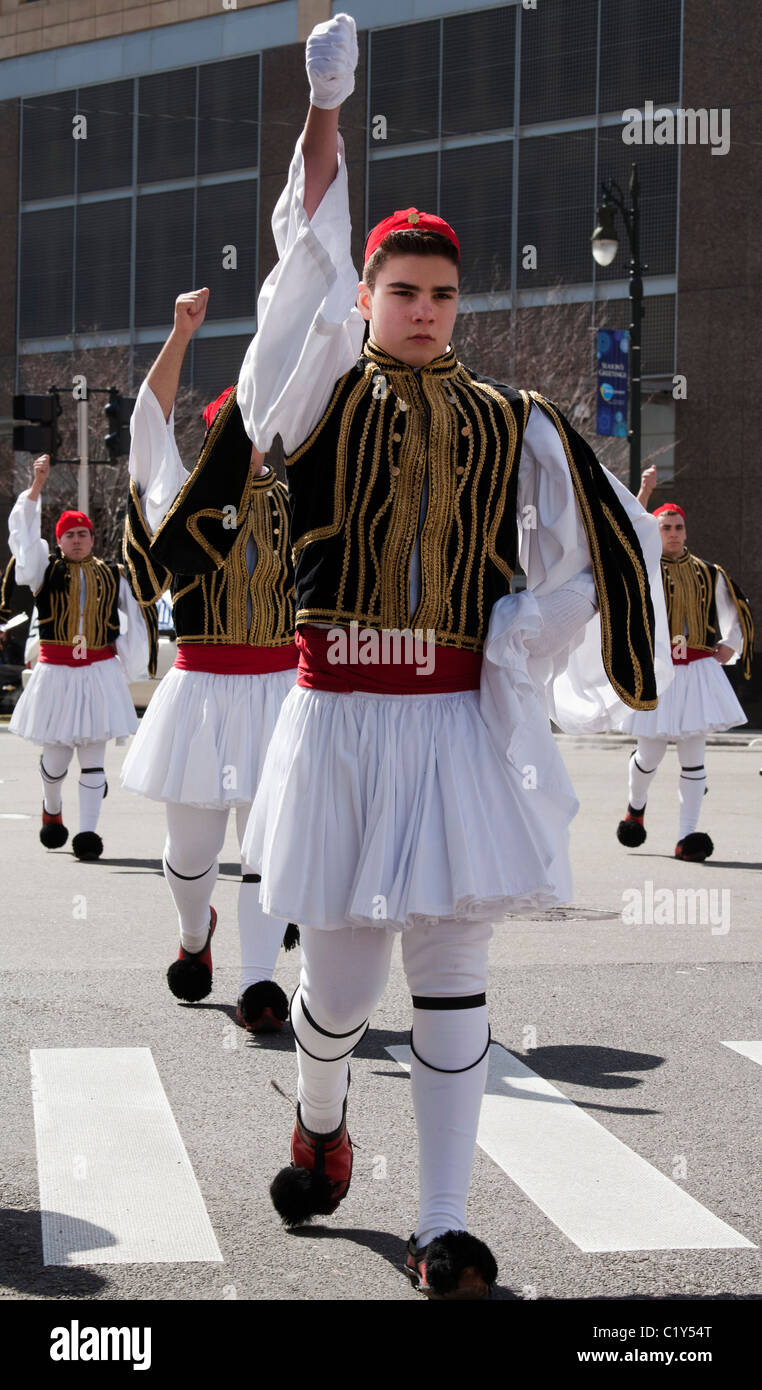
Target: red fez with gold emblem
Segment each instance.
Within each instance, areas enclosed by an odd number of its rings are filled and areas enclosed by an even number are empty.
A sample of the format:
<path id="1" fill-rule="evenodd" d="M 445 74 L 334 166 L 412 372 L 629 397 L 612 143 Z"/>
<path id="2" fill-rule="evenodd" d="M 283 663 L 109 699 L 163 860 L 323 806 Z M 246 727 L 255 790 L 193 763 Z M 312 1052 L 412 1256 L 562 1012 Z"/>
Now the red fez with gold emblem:
<path id="1" fill-rule="evenodd" d="M 667 513 L 677 513 L 686 521 L 685 513 L 681 507 L 673 503 L 666 503 L 655 509 L 652 515 L 657 516 Z"/>
<path id="2" fill-rule="evenodd" d="M 452 227 L 443 219 L 435 215 L 420 211 L 414 208 L 409 208 L 405 210 L 396 211 L 389 217 L 378 223 L 370 232 L 366 241 L 364 257 L 364 265 L 366 265 L 377 248 L 389 233 L 397 231 L 426 231 L 435 232 L 446 237 L 455 247 L 460 258 L 460 244 Z"/>
<path id="3" fill-rule="evenodd" d="M 94 529 L 91 521 L 89 517 L 81 511 L 73 510 L 67 510 L 61 514 L 55 528 L 56 541 L 59 541 L 64 533 L 72 529 L 85 528 L 94 534 Z"/>
<path id="4" fill-rule="evenodd" d="M 225 389 L 217 399 L 206 406 L 202 413 L 206 426 L 207 430 L 210 428 L 216 415 L 226 399 L 235 387 L 232 386 Z"/>

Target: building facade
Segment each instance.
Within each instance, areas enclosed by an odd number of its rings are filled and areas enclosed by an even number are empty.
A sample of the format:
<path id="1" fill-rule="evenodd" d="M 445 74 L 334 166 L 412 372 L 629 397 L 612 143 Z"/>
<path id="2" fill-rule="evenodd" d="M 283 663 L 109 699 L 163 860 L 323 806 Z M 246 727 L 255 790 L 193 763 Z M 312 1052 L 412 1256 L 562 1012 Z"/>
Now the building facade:
<path id="1" fill-rule="evenodd" d="M 688 511 L 692 548 L 724 563 L 762 612 L 762 562 L 755 534 L 762 512 L 754 399 L 752 317 L 760 256 L 750 234 L 752 213 L 757 8 L 747 0 L 517 0 L 501 4 L 447 0 L 343 0 L 360 30 L 360 67 L 342 123 L 349 167 L 356 264 L 367 228 L 394 208 L 414 204 L 440 213 L 457 227 L 463 248 L 463 309 L 484 328 L 565 305 L 588 325 L 578 348 L 593 377 L 595 326 L 626 327 L 629 321 L 626 236 L 611 267 L 596 267 L 589 249 L 602 179 L 615 179 L 625 192 L 633 159 L 640 176 L 645 303 L 643 327 L 644 454 L 658 453 L 663 498 L 674 495 Z M 211 287 L 209 310 L 186 361 L 185 383 L 210 398 L 233 378 L 255 326 L 256 292 L 275 255 L 269 222 L 306 110 L 303 41 L 313 24 L 332 12 L 326 0 L 168 0 L 148 5 L 122 0 L 0 0 L 0 101 L 2 154 L 0 240 L 8 273 L 0 290 L 0 377 L 3 472 L 11 469 L 9 396 L 40 380 L 48 362 L 122 349 L 124 391 L 133 393 L 166 335 L 176 294 L 199 284 Z M 678 111 L 705 111 L 707 123 L 680 127 Z"/>

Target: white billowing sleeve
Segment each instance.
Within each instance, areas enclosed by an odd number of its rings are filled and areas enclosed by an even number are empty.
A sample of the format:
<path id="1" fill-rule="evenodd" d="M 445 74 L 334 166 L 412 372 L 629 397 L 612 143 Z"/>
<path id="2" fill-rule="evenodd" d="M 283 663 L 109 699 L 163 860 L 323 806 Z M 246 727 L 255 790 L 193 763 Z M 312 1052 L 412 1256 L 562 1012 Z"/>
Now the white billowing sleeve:
<path id="1" fill-rule="evenodd" d="M 717 578 L 716 593 L 716 604 L 721 643 L 733 648 L 734 654 L 728 661 L 722 664 L 731 665 L 738 661 L 743 650 L 744 642 L 743 634 L 736 607 L 723 574 L 719 573 Z"/>
<path id="2" fill-rule="evenodd" d="M 526 676 L 543 696 L 546 713 L 564 732 L 587 733 L 618 729 L 630 713 L 608 681 L 601 654 L 601 630 L 589 551 L 562 440 L 550 418 L 533 402 L 524 437 L 518 487 L 519 555 L 527 580 L 527 591 L 500 600 L 493 610 L 485 649 L 487 681 L 495 664 L 505 669 L 522 651 Z M 661 574 L 661 542 L 657 523 L 605 467 L 604 473 L 628 515 L 643 552 L 655 615 L 655 666 L 657 689 L 661 694 L 674 676 Z M 543 634 L 546 619 L 550 630 Z"/>
<path id="3" fill-rule="evenodd" d="M 9 547 L 16 560 L 15 575 L 17 584 L 27 585 L 35 594 L 41 585 L 50 556 L 48 544 L 41 536 L 41 502 L 39 498 L 35 501 L 31 499 L 28 490 L 19 495 L 9 516 Z"/>
<path id="4" fill-rule="evenodd" d="M 267 452 L 276 434 L 281 435 L 287 457 L 308 437 L 325 412 L 336 382 L 361 355 L 365 324 L 355 305 L 359 277 L 351 259 L 351 228 L 347 174 L 343 141 L 339 136 L 337 149 L 338 173 L 310 221 L 304 209 L 305 172 L 300 137 L 291 163 L 287 185 L 274 210 L 272 225 L 279 260 L 262 286 L 257 307 L 258 330 L 248 349 L 240 374 L 237 399 L 248 435 L 260 451 Z"/>
<path id="5" fill-rule="evenodd" d="M 167 422 L 157 398 L 146 380 L 141 385 L 130 422 L 131 442 L 129 461 L 130 476 L 134 479 L 141 502 L 146 523 L 152 533 L 156 531 L 189 476 L 179 455 L 174 434 L 174 407 Z"/>
<path id="6" fill-rule="evenodd" d="M 125 578 L 121 576 L 118 603 L 120 622 L 120 634 L 116 641 L 117 655 L 124 669 L 128 683 L 148 678 L 149 640 L 144 618 Z"/>

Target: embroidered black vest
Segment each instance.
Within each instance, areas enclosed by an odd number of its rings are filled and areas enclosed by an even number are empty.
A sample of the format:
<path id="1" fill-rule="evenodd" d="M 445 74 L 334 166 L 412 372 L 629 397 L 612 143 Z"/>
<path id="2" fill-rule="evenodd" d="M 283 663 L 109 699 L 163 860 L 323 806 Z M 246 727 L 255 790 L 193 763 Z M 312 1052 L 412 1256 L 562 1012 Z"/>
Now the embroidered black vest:
<path id="1" fill-rule="evenodd" d="M 80 636 L 84 636 L 88 651 L 104 648 L 116 641 L 120 631 L 118 603 L 121 572 L 119 564 L 103 562 L 92 554 L 82 561 L 67 560 L 57 547 L 49 561 L 41 585 L 34 595 L 38 613 L 40 641 L 69 646 Z M 82 600 L 80 576 L 84 579 L 84 606 Z"/>
<path id="2" fill-rule="evenodd" d="M 590 551 L 601 616 L 603 662 L 612 685 L 626 704 L 641 710 L 656 707 L 653 665 L 654 618 L 644 561 L 634 529 L 589 445 L 573 430 L 558 409 L 539 396 L 479 377 L 458 362 L 452 350 L 420 369 L 409 367 L 368 342 L 356 365 L 338 381 L 325 414 L 308 439 L 287 460 L 297 598 L 296 623 L 358 624 L 376 629 L 433 629 L 437 644 L 481 651 L 493 604 L 510 591 L 518 547 L 516 507 L 520 450 L 532 400 L 550 416 L 562 441 Z M 417 537 L 424 481 L 428 482 L 428 500 L 420 536 L 421 596 L 414 613 L 409 611 L 410 568 Z"/>
<path id="3" fill-rule="evenodd" d="M 289 514 L 287 489 L 272 472 L 255 478 L 250 467 L 251 448 L 233 391 L 218 413 L 204 443 L 198 463 L 152 539 L 147 528 L 135 486 L 132 482 L 124 535 L 124 559 L 142 606 L 151 606 L 168 587 L 172 593 L 173 619 L 179 643 L 280 647 L 293 642 L 294 620 L 293 566 L 289 547 Z M 250 576 L 246 556 L 249 539 L 256 545 L 256 564 Z"/>
<path id="4" fill-rule="evenodd" d="M 753 625 L 748 601 L 743 593 L 720 566 L 711 564 L 686 551 L 683 555 L 675 559 L 662 556 L 661 566 L 671 641 L 684 637 L 688 647 L 712 651 L 722 639 L 717 614 L 716 596 L 718 577 L 722 574 L 737 611 L 744 640 L 744 647 L 741 656 L 744 666 L 744 674 L 749 677 L 753 643 Z"/>

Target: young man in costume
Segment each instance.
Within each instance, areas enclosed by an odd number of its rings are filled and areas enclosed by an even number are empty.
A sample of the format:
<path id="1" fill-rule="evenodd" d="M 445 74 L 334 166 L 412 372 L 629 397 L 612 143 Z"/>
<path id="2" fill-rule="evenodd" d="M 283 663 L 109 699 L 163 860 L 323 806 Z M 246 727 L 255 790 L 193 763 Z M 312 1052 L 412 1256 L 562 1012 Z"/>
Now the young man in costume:
<path id="1" fill-rule="evenodd" d="M 341 15 L 315 29 L 306 45 L 311 107 L 273 223 L 279 262 L 261 290 L 256 336 L 239 379 L 239 403 L 249 436 L 261 450 L 280 432 L 286 449 L 296 575 L 299 677 L 280 714 L 244 840 L 244 852 L 261 872 L 264 909 L 299 917 L 303 954 L 302 976 L 290 1010 L 299 1061 L 298 1106 L 289 1166 L 270 1188 L 276 1208 L 289 1226 L 334 1211 L 349 1189 L 353 1152 L 345 1121 L 350 1058 L 387 981 L 393 940 L 399 932 L 413 1008 L 411 1079 L 419 1142 L 420 1203 L 405 1270 L 427 1296 L 460 1299 L 486 1297 L 498 1273 L 492 1252 L 466 1229 L 466 1200 L 488 1060 L 486 965 L 491 923 L 527 906 L 568 900 L 567 828 L 576 806 L 536 685 L 565 665 L 568 646 L 601 605 L 608 679 L 636 707 L 654 705 L 653 614 L 638 528 L 647 541 L 655 527 L 548 402 L 477 377 L 459 363 L 449 343 L 457 309 L 460 256 L 456 234 L 442 219 L 410 208 L 370 231 L 360 292 L 351 259 L 346 170 L 337 109 L 353 88 L 357 50 L 354 20 Z M 518 561 L 517 515 L 522 521 L 520 556 L 533 593 L 510 596 L 511 575 Z"/>
<path id="2" fill-rule="evenodd" d="M 79 859 L 98 859 L 104 846 L 96 828 L 107 787 L 104 764 L 106 742 L 113 737 L 121 744 L 138 726 L 127 682 L 145 677 L 149 644 L 146 626 L 120 566 L 95 557 L 93 526 L 86 514 L 72 509 L 62 513 L 56 525 L 56 549 L 52 556 L 41 534 L 41 494 L 51 468 L 48 454 L 35 460 L 33 485 L 19 496 L 9 517 L 10 545 L 15 561 L 14 582 L 28 585 L 34 593 L 39 621 L 40 655 L 30 680 L 17 704 L 10 723 L 11 732 L 42 745 L 40 768 L 44 791 L 40 840 L 48 848 L 61 848 L 69 836 L 62 817 L 62 784 L 76 748 L 79 764 L 79 831 L 72 840 L 72 850 Z M 122 617 L 127 631 L 120 631 Z"/>
<path id="3" fill-rule="evenodd" d="M 173 426 L 174 403 L 185 353 L 207 310 L 207 288 L 177 297 L 172 332 L 141 387 L 131 421 L 130 496 L 125 533 L 125 559 L 136 589 L 148 608 L 170 586 L 178 643 L 177 660 L 152 699 L 122 770 L 126 789 L 166 803 L 167 829 L 163 870 L 178 912 L 181 946 L 166 975 L 173 995 L 193 1003 L 207 996 L 212 986 L 211 941 L 217 918 L 211 900 L 230 810 L 235 813 L 240 843 L 269 738 L 283 701 L 295 679 L 293 568 L 289 554 L 287 494 L 246 436 L 233 388 L 204 410 L 207 433 L 197 465 L 189 476 L 178 455 Z M 286 924 L 264 914 L 258 902 L 258 878 L 243 862 L 237 912 L 242 960 L 237 1022 L 252 1032 L 281 1030 L 289 1012 L 286 996 L 272 978 Z M 214 480 L 223 457 L 230 493 L 218 500 Z M 290 927 L 286 944 L 293 944 L 294 929 Z"/>
<path id="4" fill-rule="evenodd" d="M 663 549 L 661 567 L 676 676 L 654 711 L 630 712 L 620 727 L 638 736 L 638 743 L 629 763 L 629 800 L 625 817 L 617 826 L 617 839 L 627 847 L 639 847 L 646 839 L 644 819 L 649 789 L 670 741 L 675 741 L 680 765 L 679 795 L 680 813 L 676 858 L 702 863 L 715 848 L 709 834 L 696 830 L 707 785 L 704 761 L 707 733 L 730 729 L 746 722 L 746 715 L 720 667 L 743 659 L 746 678 L 750 673 L 754 629 L 748 602 L 742 592 L 719 565 L 706 563 L 688 550 L 685 511 L 671 501 L 656 509 Z M 654 466 L 644 473 L 638 499 L 645 507 L 658 480 Z"/>

